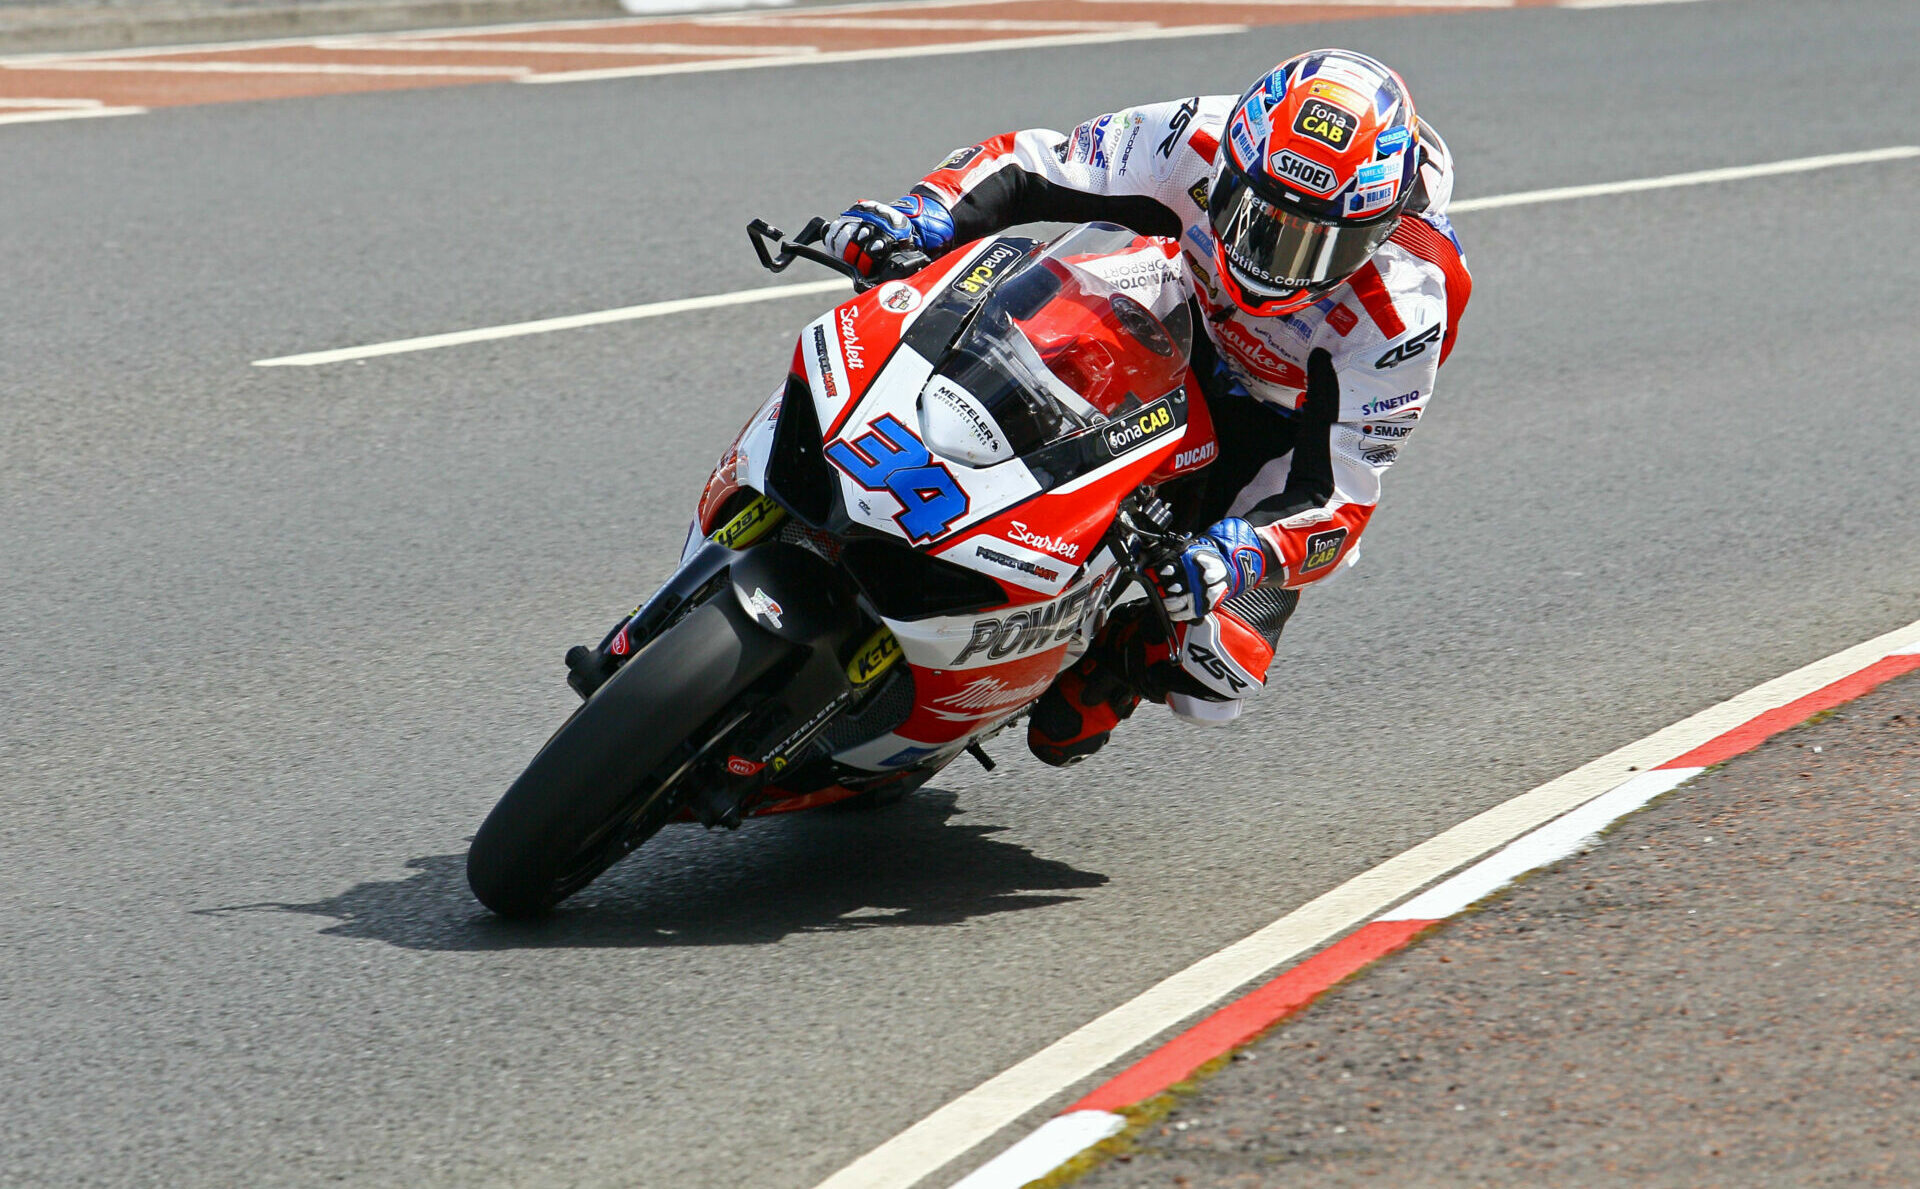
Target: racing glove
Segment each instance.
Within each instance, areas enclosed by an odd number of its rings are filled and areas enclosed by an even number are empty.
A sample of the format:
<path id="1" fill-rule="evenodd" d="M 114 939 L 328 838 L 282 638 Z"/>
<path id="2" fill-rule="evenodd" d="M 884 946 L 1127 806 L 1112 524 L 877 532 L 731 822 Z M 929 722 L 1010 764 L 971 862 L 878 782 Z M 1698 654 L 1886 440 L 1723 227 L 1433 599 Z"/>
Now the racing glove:
<path id="1" fill-rule="evenodd" d="M 904 276 L 923 266 L 951 246 L 955 228 L 949 211 L 935 199 L 912 193 L 889 204 L 863 199 L 830 223 L 824 238 L 827 249 L 855 266 L 863 277 Z"/>
<path id="2" fill-rule="evenodd" d="M 1190 541 L 1176 559 L 1151 567 L 1147 573 L 1170 617 L 1176 621 L 1197 621 L 1205 618 L 1222 601 L 1259 584 L 1266 574 L 1266 554 L 1252 526 L 1242 518 L 1226 518 L 1209 527 L 1204 533 Z"/>

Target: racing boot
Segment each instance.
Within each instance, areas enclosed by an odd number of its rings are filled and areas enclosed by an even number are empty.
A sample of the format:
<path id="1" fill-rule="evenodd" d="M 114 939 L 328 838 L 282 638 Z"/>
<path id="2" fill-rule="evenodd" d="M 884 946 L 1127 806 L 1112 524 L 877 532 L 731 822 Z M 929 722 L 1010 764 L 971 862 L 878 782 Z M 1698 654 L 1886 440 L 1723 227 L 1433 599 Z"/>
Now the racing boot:
<path id="1" fill-rule="evenodd" d="M 1120 722 L 1131 716 L 1143 696 L 1140 682 L 1151 647 L 1145 604 L 1137 603 L 1118 608 L 1081 661 L 1062 673 L 1035 705 L 1029 717 L 1028 744 L 1031 753 L 1048 765 L 1063 767 L 1078 763 L 1103 748 Z M 1163 640 L 1158 649 L 1163 662 L 1168 651 Z M 1157 625 L 1151 626 L 1152 635 L 1159 635 Z"/>

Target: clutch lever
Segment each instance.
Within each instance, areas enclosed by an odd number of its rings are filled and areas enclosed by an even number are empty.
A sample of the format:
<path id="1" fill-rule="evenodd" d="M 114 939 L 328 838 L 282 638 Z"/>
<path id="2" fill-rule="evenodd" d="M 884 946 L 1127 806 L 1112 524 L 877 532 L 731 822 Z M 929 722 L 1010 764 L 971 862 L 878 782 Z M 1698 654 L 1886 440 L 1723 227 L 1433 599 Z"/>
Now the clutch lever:
<path id="1" fill-rule="evenodd" d="M 774 273 L 784 272 L 796 259 L 805 259 L 825 266 L 849 278 L 856 292 L 865 292 L 877 282 L 862 276 L 854 265 L 814 245 L 824 240 L 828 220 L 815 216 L 793 240 L 786 240 L 784 232 L 757 218 L 746 225 L 750 240 L 763 268 Z M 769 243 L 777 246 L 777 252 L 769 252 Z"/>
<path id="2" fill-rule="evenodd" d="M 1176 561 L 1187 544 L 1183 536 L 1168 529 L 1172 519 L 1172 508 L 1158 498 L 1149 498 L 1131 507 L 1122 509 L 1117 518 L 1124 530 L 1131 563 L 1130 580 L 1139 582 L 1154 610 L 1165 639 L 1175 640 L 1174 625 L 1158 586 L 1147 573 L 1153 569 Z"/>

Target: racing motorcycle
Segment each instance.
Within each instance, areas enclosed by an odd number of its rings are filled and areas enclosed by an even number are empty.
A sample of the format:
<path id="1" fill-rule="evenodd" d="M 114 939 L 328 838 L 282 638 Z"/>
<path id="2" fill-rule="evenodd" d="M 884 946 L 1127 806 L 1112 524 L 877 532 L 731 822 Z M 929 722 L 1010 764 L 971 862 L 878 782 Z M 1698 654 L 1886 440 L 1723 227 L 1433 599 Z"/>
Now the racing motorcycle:
<path id="1" fill-rule="evenodd" d="M 756 219 L 748 233 L 762 264 L 775 273 L 804 258 L 852 275 L 857 294 L 802 328 L 788 374 L 723 454 L 705 487 L 677 571 L 596 649 L 569 653 L 570 682 L 586 697 L 499 801 L 472 841 L 466 866 L 471 890 L 493 912 L 513 918 L 549 911 L 674 819 L 735 828 L 745 819 L 835 804 L 876 805 L 905 796 L 966 751 L 991 768 L 981 744 L 1019 718 L 1087 648 L 1109 613 L 1136 587 L 1155 598 L 1142 572 L 1179 550 L 1182 493 L 1219 451 L 1189 355 L 1193 328 L 1176 245 L 1106 224 L 1083 224 L 1045 242 L 1010 235 L 975 242 L 907 276 L 868 283 L 819 245 L 826 222 L 817 218 L 794 240 Z"/>

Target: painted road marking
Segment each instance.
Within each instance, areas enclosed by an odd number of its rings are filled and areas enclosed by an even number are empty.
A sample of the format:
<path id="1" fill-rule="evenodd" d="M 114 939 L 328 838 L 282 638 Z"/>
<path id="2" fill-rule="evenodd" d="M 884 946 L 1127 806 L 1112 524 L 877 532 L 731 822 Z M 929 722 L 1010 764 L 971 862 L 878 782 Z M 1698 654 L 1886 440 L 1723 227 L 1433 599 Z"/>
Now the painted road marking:
<path id="1" fill-rule="evenodd" d="M 810 65 L 1117 43 L 1124 42 L 1245 33 L 1250 27 L 1243 24 L 1197 25 L 1097 33 L 1069 34 L 921 45 L 882 49 L 826 51 L 813 55 L 787 58 L 731 59 L 532 74 L 514 81 L 529 84 L 558 84 L 604 81 L 662 75 L 798 65 Z"/>
<path id="2" fill-rule="evenodd" d="M 589 313 L 257 360 L 254 367 L 313 366 L 636 320 L 726 306 L 832 292 L 846 287 L 846 282 L 838 280 L 779 286 L 761 287 L 708 296 L 670 300 Z M 1920 156 L 1920 146 L 1894 147 L 1595 185 L 1530 191 L 1454 202 L 1449 214 L 1678 186 L 1687 186 Z"/>
<path id="3" fill-rule="evenodd" d="M 254 361 L 256 367 L 311 366 L 411 352 L 664 316 L 673 314 L 846 290 L 850 284 L 843 279 L 760 288 L 692 298 L 685 298 L 589 313 L 392 341 L 383 343 Z"/>
<path id="4" fill-rule="evenodd" d="M 483 66 L 400 65 L 353 64 L 328 62 L 186 61 L 151 61 L 86 60 L 46 63 L 34 68 L 43 71 L 162 73 L 329 75 L 402 76 L 457 76 L 515 78 L 529 74 L 533 67 L 521 65 Z"/>
<path id="5" fill-rule="evenodd" d="M 814 53 L 819 47 L 801 44 L 757 46 L 660 42 L 604 43 L 522 41 L 436 40 L 407 39 L 386 41 L 338 38 L 313 42 L 316 47 L 326 49 L 415 53 L 477 53 L 615 55 L 633 57 L 655 55 L 711 56 L 716 54 L 785 56 Z"/>
<path id="6" fill-rule="evenodd" d="M 108 107 L 96 99 L 21 97 L 0 97 L 0 124 L 30 123 L 141 114 L 148 110 L 141 107 Z"/>
<path id="7" fill-rule="evenodd" d="M 682 73 L 910 58 L 921 55 L 1094 45 L 1138 39 L 1226 34 L 1341 15 L 1374 18 L 1523 7 L 1551 7 L 1566 0 L 923 0 L 716 14 L 679 13 L 605 20 L 528 22 L 461 28 L 0 57 L 0 92 L 56 93 L 75 83 L 75 75 L 99 77 L 86 97 L 120 109 L 491 82 L 570 83 Z M 442 65 L 452 53 L 479 56 L 471 65 Z"/>
<path id="8" fill-rule="evenodd" d="M 1538 190 L 1467 200 L 1451 204 L 1449 214 L 1658 189 L 1718 183 L 1914 157 L 1920 154 L 1920 146 L 1905 145 L 1870 150 L 1794 159 L 1763 164 L 1715 169 L 1618 182 Z"/>
<path id="9" fill-rule="evenodd" d="M 1069 1108 L 1069 1114 L 1107 1112 L 1159 1093 L 1209 1059 L 1247 1040 L 1357 970 L 1402 946 L 1437 920 L 1380 915 L 1431 883 L 1518 839 L 1530 856 L 1550 856 L 1570 839 L 1573 848 L 1605 823 L 1597 811 L 1562 829 L 1554 820 L 1611 794 L 1607 807 L 1625 812 L 1658 794 L 1677 771 L 1697 774 L 1696 757 L 1709 747 L 1744 740 L 1741 751 L 1756 745 L 1763 722 L 1776 732 L 1904 672 L 1920 670 L 1920 620 L 1750 689 L 1475 816 L 1310 901 L 1250 936 L 1195 963 L 949 1103 L 826 1179 L 817 1189 L 909 1189 L 1029 1112 L 1257 978 L 1332 941 L 1332 946 L 1203 1020 Z M 1472 869 L 1434 889 L 1433 909 L 1461 907 L 1483 882 Z M 1012 1189 L 1029 1167 L 1024 1158 L 1006 1179 L 976 1175 L 960 1182 L 969 1189 Z M 1044 1147 L 1056 1156 L 1070 1136 L 1062 1125 Z M 1094 1121 L 1081 1120 L 1070 1135 L 1094 1134 Z"/>

